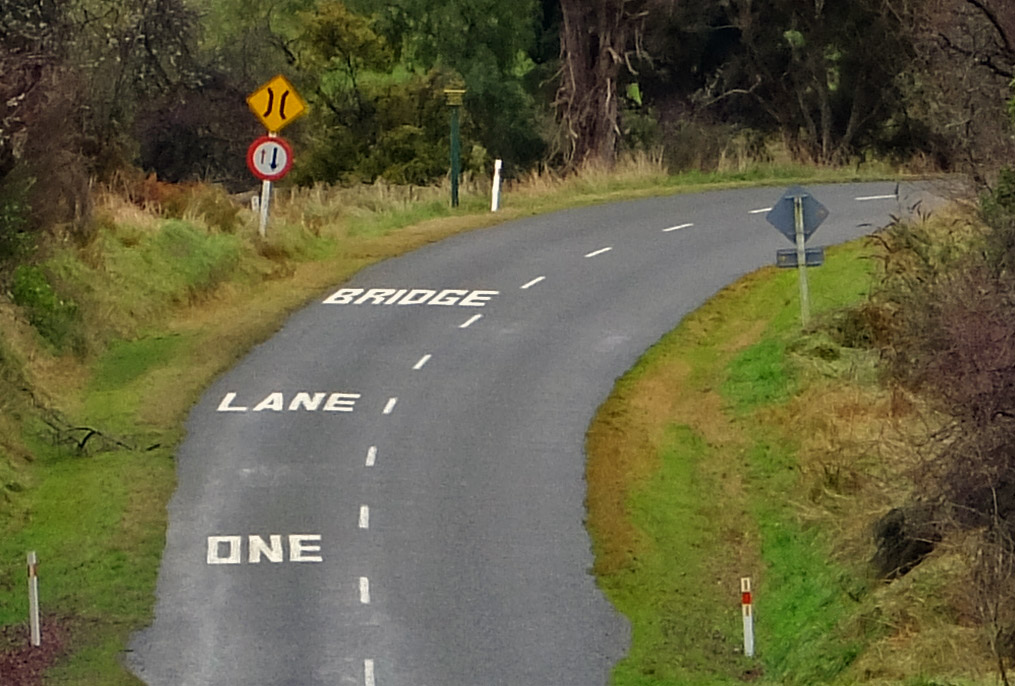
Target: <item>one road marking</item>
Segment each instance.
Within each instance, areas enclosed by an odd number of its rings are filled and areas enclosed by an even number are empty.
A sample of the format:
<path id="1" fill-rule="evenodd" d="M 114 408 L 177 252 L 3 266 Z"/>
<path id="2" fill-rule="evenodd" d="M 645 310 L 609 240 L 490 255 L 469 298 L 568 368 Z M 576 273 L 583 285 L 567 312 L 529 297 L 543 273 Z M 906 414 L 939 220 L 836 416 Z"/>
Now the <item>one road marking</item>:
<path id="1" fill-rule="evenodd" d="M 370 601 L 369 579 L 366 577 L 360 577 L 359 584 L 360 600 L 361 604 L 370 604 L 371 600 Z"/>
<path id="2" fill-rule="evenodd" d="M 377 446 L 371 446 L 368 450 L 365 463 L 365 467 L 372 467 L 375 465 L 377 454 Z"/>
<path id="3" fill-rule="evenodd" d="M 898 197 L 894 194 L 887 194 L 885 195 L 862 196 L 854 198 L 857 201 L 870 201 L 874 200 L 895 199 Z"/>
<path id="4" fill-rule="evenodd" d="M 667 232 L 671 232 L 687 228 L 693 227 L 695 225 L 692 223 L 687 223 L 663 229 L 662 232 L 666 233 Z"/>
<path id="5" fill-rule="evenodd" d="M 483 315 L 477 314 L 472 317 L 468 320 L 462 324 L 461 324 L 459 328 L 463 329 L 467 328 L 482 318 Z"/>
<path id="6" fill-rule="evenodd" d="M 759 214 L 771 211 L 773 207 L 768 207 L 764 208 L 760 208 L 748 211 L 749 214 Z"/>
<path id="7" fill-rule="evenodd" d="M 376 686 L 375 681 L 375 673 L 374 662 L 371 658 L 364 660 L 364 686 Z"/>
<path id="8" fill-rule="evenodd" d="M 398 397 L 391 397 L 387 402 L 383 411 L 383 415 L 391 415 L 398 401 Z"/>
<path id="9" fill-rule="evenodd" d="M 610 251 L 614 248 L 611 247 L 605 247 L 598 250 L 589 253 L 584 256 L 586 258 L 591 258 Z"/>
<path id="10" fill-rule="evenodd" d="M 363 504 L 360 509 L 359 518 L 359 529 L 369 529 L 369 520 L 370 516 L 369 507 Z"/>
<path id="11" fill-rule="evenodd" d="M 528 282 L 520 287 L 522 290 L 526 290 L 546 279 L 546 276 L 540 276 Z"/>
<path id="12" fill-rule="evenodd" d="M 423 368 L 426 364 L 433 356 L 430 354 L 426 354 L 414 365 L 413 370 L 419 370 Z"/>

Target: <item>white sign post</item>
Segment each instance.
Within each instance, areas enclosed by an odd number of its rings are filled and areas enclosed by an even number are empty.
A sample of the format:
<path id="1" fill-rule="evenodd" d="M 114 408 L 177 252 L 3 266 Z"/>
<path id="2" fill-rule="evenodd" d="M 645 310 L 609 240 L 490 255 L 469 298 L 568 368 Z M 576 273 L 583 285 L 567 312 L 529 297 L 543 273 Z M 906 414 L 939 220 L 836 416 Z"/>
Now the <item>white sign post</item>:
<path id="1" fill-rule="evenodd" d="M 38 565 L 36 552 L 32 551 L 27 554 L 28 570 L 30 623 L 31 641 L 32 646 L 37 647 L 41 645 L 41 633 L 39 603 L 39 594 L 37 568 Z"/>
<path id="2" fill-rule="evenodd" d="M 500 158 L 495 160 L 492 193 L 491 211 L 494 212 L 498 211 L 499 206 L 501 179 L 502 161 Z"/>
<path id="3" fill-rule="evenodd" d="M 753 606 L 751 587 L 751 581 L 750 577 L 743 577 L 741 581 L 742 611 L 743 619 L 744 641 L 744 653 L 746 657 L 754 657 Z"/>

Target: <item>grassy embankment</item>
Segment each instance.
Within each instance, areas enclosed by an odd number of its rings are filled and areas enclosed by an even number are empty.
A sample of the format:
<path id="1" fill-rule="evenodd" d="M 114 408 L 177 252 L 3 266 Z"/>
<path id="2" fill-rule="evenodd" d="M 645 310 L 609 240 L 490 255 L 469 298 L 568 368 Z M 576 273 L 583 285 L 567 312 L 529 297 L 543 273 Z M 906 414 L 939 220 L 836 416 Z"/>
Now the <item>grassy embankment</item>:
<path id="1" fill-rule="evenodd" d="M 830 250 L 827 265 L 809 271 L 812 301 L 820 315 L 810 331 L 801 333 L 795 270 L 764 269 L 732 285 L 686 319 L 619 382 L 587 436 L 590 521 L 601 585 L 618 608 L 632 619 L 632 652 L 614 671 L 616 686 L 735 684 L 746 680 L 767 684 L 902 684 L 918 686 L 996 683 L 983 635 L 963 618 L 963 566 L 960 554 L 941 550 L 903 578 L 889 584 L 872 578 L 867 562 L 874 551 L 872 523 L 890 507 L 901 502 L 913 448 L 903 439 L 907 424 L 920 420 L 909 400 L 883 390 L 878 383 L 877 353 L 851 341 L 850 319 L 839 308 L 859 302 L 875 282 L 871 245 L 859 242 Z M 739 581 L 743 575 L 754 578 L 757 657 L 744 658 Z"/>
<path id="2" fill-rule="evenodd" d="M 535 177 L 507 191 L 503 211 L 490 216 L 483 194 L 466 189 L 459 212 L 447 208 L 447 189 L 308 190 L 281 192 L 268 240 L 257 238 L 253 214 L 232 208 L 198 188 L 167 218 L 166 206 L 141 208 L 111 191 L 99 197 L 96 237 L 87 247 L 53 246 L 38 271 L 22 272 L 17 306 L 0 301 L 3 335 L 0 344 L 0 562 L 0 626 L 24 623 L 27 612 L 24 582 L 24 552 L 37 549 L 42 563 L 43 604 L 49 621 L 63 623 L 69 630 L 69 656 L 51 674 L 59 683 L 133 684 L 137 681 L 120 667 L 120 655 L 130 632 L 149 622 L 165 524 L 165 505 L 174 487 L 173 451 L 181 437 L 185 413 L 211 379 L 229 367 L 245 350 L 277 329 L 286 314 L 367 265 L 461 231 L 572 205 L 744 184 L 847 180 L 849 173 L 782 166 L 723 174 L 669 177 L 647 163 L 620 174 L 593 173 L 565 181 Z M 78 444 L 89 434 L 78 427 L 100 430 L 79 451 Z M 863 175 L 865 179 L 885 175 L 880 169 Z"/>

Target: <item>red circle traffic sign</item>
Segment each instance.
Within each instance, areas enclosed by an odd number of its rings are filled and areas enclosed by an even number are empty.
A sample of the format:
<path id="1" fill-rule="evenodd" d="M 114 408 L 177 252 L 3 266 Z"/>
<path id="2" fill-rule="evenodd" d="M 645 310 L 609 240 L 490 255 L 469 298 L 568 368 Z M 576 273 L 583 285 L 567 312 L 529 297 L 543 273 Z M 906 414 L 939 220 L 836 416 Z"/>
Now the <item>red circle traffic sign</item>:
<path id="1" fill-rule="evenodd" d="M 247 150 L 247 164 L 252 173 L 258 178 L 265 181 L 276 181 L 284 177 L 291 170 L 293 158 L 292 148 L 286 140 L 276 136 L 262 136 L 254 141 Z"/>

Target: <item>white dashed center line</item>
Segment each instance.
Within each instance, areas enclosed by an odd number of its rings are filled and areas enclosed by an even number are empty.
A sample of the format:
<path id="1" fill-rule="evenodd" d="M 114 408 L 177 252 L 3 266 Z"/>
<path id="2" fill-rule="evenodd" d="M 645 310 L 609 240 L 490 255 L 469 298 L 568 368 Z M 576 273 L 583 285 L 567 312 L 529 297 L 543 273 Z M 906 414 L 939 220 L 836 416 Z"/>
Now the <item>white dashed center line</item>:
<path id="1" fill-rule="evenodd" d="M 871 201 L 876 200 L 895 199 L 897 196 L 894 194 L 887 194 L 885 195 L 861 196 L 854 199 L 857 201 Z"/>
<path id="2" fill-rule="evenodd" d="M 433 356 L 430 354 L 426 354 L 414 365 L 413 370 L 419 370 L 423 368 L 426 364 Z"/>
<path id="3" fill-rule="evenodd" d="M 693 227 L 695 225 L 692 223 L 686 223 L 666 228 L 661 231 L 665 233 L 667 232 L 671 232 L 687 228 Z"/>
<path id="4" fill-rule="evenodd" d="M 391 397 L 387 402 L 384 408 L 383 413 L 385 415 L 391 415 L 398 401 L 398 397 Z"/>
<path id="5" fill-rule="evenodd" d="M 759 214 L 771 211 L 774 208 L 770 207 L 765 207 L 767 208 L 760 208 L 752 210 L 751 210 L 747 213 L 751 214 Z"/>
<path id="6" fill-rule="evenodd" d="M 371 446 L 368 450 L 365 463 L 365 467 L 372 467 L 375 465 L 377 454 L 377 446 Z"/>
<path id="7" fill-rule="evenodd" d="M 605 247 L 595 251 L 589 253 L 584 256 L 586 258 L 591 258 L 603 254 L 612 250 L 612 246 L 610 247 Z"/>
<path id="8" fill-rule="evenodd" d="M 463 329 L 467 328 L 473 324 L 481 319 L 484 315 L 478 314 L 472 317 L 462 324 L 461 324 L 459 328 Z"/>
<path id="9" fill-rule="evenodd" d="M 361 604 L 370 604 L 370 598 L 369 579 L 366 577 L 360 577 L 359 584 L 360 600 Z"/>
<path id="10" fill-rule="evenodd" d="M 371 658 L 364 660 L 364 686 L 376 686 L 375 681 L 375 671 L 374 662 Z"/>
<path id="11" fill-rule="evenodd" d="M 363 504 L 360 509 L 359 518 L 358 524 L 360 529 L 369 529 L 369 524 L 370 514 L 369 507 Z"/>
<path id="12" fill-rule="evenodd" d="M 546 279 L 546 276 L 540 276 L 528 282 L 520 287 L 523 291 L 524 290 L 528 289 Z"/>

